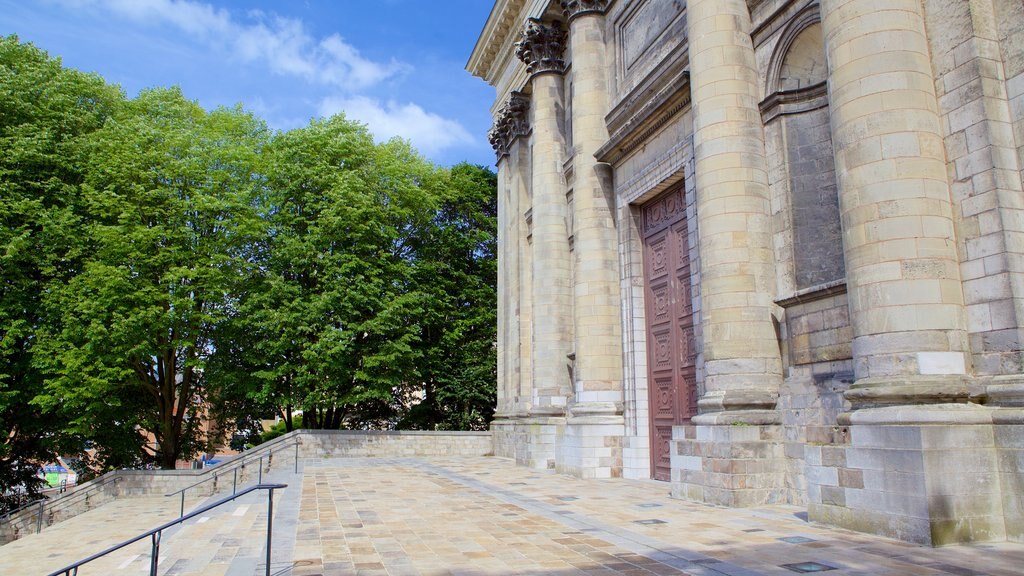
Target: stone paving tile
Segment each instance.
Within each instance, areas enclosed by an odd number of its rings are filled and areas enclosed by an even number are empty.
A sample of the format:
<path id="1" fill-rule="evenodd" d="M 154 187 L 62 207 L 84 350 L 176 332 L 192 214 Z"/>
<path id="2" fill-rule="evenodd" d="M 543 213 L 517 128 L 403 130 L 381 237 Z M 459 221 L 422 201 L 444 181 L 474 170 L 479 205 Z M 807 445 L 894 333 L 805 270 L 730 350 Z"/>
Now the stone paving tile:
<path id="1" fill-rule="evenodd" d="M 578 575 L 637 576 L 684 574 L 708 576 L 794 575 L 792 568 L 816 563 L 829 569 L 825 574 L 886 576 L 1017 575 L 1024 573 L 1024 545 L 1000 543 L 934 549 L 807 523 L 800 507 L 778 506 L 742 510 L 702 505 L 668 498 L 668 484 L 651 481 L 585 480 L 523 468 L 499 458 L 409 459 L 338 459 L 306 464 L 302 478 L 281 479 L 291 487 L 275 497 L 275 547 L 271 573 L 277 576 L 385 575 L 390 576 Z M 252 500 L 223 506 L 204 520 L 184 526 L 164 539 L 161 576 L 250 576 L 264 573 L 266 497 L 253 495 Z M 41 574 L 158 524 L 161 513 L 173 516 L 177 509 L 160 499 L 119 501 L 0 549 L 0 575 Z M 80 574 L 143 574 L 148 563 L 149 544 L 144 544 Z"/>
<path id="2" fill-rule="evenodd" d="M 796 574 L 784 566 L 815 562 L 833 568 L 828 575 L 947 575 L 970 569 L 993 575 L 1021 575 L 1024 564 L 1024 546 L 1004 543 L 935 549 L 807 523 L 800 507 L 778 506 L 744 510 L 731 509 L 669 499 L 667 484 L 650 481 L 583 480 L 548 472 L 532 471 L 498 458 L 446 459 L 334 460 L 307 467 L 303 487 L 300 535 L 294 558 L 301 562 L 322 561 L 311 570 L 295 570 L 295 575 L 379 573 L 399 574 L 732 574 Z"/>
<path id="3" fill-rule="evenodd" d="M 0 576 L 45 575 L 178 517 L 180 500 L 162 497 L 138 498 L 115 501 L 45 529 L 41 533 L 29 535 L 0 547 Z M 148 568 L 150 545 L 147 541 L 137 543 L 96 561 L 80 571 L 81 576 L 93 574 L 107 574 L 116 572 L 139 558 L 143 558 Z M 186 505 L 193 506 L 198 500 L 189 500 Z"/>

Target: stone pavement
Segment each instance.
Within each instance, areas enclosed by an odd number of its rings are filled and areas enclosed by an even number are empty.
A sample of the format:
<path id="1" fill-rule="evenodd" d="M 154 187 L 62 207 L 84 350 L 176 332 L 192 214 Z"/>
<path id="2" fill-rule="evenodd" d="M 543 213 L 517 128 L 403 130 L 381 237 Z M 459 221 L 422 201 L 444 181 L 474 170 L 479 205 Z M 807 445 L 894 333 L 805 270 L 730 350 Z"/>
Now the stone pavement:
<path id="1" fill-rule="evenodd" d="M 284 473 L 265 479 L 291 485 L 276 497 L 272 573 L 278 576 L 403 575 L 647 575 L 678 574 L 739 576 L 824 571 L 836 575 L 1019 575 L 1024 573 L 1024 545 L 1000 543 L 935 549 L 806 523 L 799 507 L 776 506 L 753 509 L 728 509 L 669 499 L 668 484 L 650 481 L 585 480 L 523 468 L 498 458 L 355 459 L 324 460 L 306 464 L 300 478 Z M 160 575 L 246 576 L 264 574 L 266 499 L 265 493 L 217 509 L 164 538 Z M 41 574 L 157 524 L 169 513 L 152 498 L 114 503 L 0 548 L 0 575 Z M 102 564 L 83 568 L 80 574 L 145 574 L 148 567 L 148 543 L 141 548 L 117 553 Z"/>

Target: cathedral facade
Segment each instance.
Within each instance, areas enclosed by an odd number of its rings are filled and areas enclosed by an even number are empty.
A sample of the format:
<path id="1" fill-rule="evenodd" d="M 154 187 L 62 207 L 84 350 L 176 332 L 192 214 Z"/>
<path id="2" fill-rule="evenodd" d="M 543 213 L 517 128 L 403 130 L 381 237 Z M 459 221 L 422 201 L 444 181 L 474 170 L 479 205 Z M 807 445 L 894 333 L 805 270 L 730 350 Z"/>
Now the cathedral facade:
<path id="1" fill-rule="evenodd" d="M 787 503 L 807 506 L 809 520 L 930 544 L 1024 539 L 1024 3 L 1009 0 L 496 0 L 467 68 L 497 89 L 490 140 L 496 152 L 499 178 L 499 328 L 498 405 L 492 428 L 496 453 L 528 466 L 590 478 L 621 477 L 666 481 L 674 497 L 728 506 Z"/>

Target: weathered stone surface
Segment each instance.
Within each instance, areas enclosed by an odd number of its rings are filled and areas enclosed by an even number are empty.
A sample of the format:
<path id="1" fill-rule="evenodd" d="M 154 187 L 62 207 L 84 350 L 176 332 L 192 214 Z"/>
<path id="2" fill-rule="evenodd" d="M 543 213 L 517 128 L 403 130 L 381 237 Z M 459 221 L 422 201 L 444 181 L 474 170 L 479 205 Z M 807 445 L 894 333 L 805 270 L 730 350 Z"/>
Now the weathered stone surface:
<path id="1" fill-rule="evenodd" d="M 653 459 L 669 453 L 673 495 L 733 506 L 768 500 L 806 504 L 815 519 L 919 542 L 1022 539 L 1024 521 L 1019 441 L 1024 427 L 1024 388 L 1017 383 L 1024 361 L 1024 6 L 1007 0 L 823 0 L 819 3 L 728 0 L 498 2 L 471 60 L 471 71 L 495 85 L 501 107 L 512 92 L 530 92 L 529 126 L 493 134 L 499 161 L 502 278 L 497 451 L 534 467 L 553 467 L 577 476 L 651 477 Z M 645 217 L 667 193 L 678 194 L 687 232 L 676 235 L 689 266 L 663 287 L 656 249 L 645 253 Z M 694 329 L 684 338 L 650 331 L 667 293 L 690 304 Z M 684 394 L 676 394 L 654 370 L 676 355 L 691 361 Z M 664 419 L 692 390 L 700 394 L 699 415 L 677 420 L 669 443 Z M 568 22 L 568 38 L 549 26 L 561 14 Z M 967 469 L 963 482 L 947 481 L 951 467 Z"/>

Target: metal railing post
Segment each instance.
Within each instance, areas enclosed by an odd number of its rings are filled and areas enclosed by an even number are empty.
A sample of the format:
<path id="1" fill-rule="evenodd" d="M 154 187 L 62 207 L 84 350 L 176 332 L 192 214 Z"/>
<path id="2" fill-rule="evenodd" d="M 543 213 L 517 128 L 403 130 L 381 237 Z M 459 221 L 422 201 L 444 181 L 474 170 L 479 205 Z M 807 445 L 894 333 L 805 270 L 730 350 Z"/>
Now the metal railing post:
<path id="1" fill-rule="evenodd" d="M 159 553 L 160 541 L 162 537 L 162 531 L 152 534 L 151 555 L 150 576 L 157 576 L 159 557 Z"/>
<path id="2" fill-rule="evenodd" d="M 181 493 L 180 508 L 180 512 L 179 517 L 183 517 L 184 516 L 185 494 L 185 490 L 182 490 Z"/>
<path id="3" fill-rule="evenodd" d="M 36 532 L 37 534 L 41 532 L 41 529 L 44 511 L 45 501 L 41 500 L 39 503 L 39 509 L 37 517 L 37 521 Z"/>
<path id="4" fill-rule="evenodd" d="M 268 514 L 266 556 L 266 564 L 265 575 L 270 576 L 271 565 L 272 537 L 273 511 L 273 496 L 274 488 L 270 488 L 268 491 Z"/>
<path id="5" fill-rule="evenodd" d="M 295 448 L 295 469 L 293 473 L 298 474 L 298 467 L 299 449 L 299 445 L 296 441 Z"/>
<path id="6" fill-rule="evenodd" d="M 263 457 L 261 456 L 259 460 L 258 484 L 262 484 L 262 478 L 263 468 L 262 470 Z"/>
<path id="7" fill-rule="evenodd" d="M 233 470 L 233 479 L 232 494 L 236 494 L 237 481 L 237 477 L 238 467 L 236 466 Z"/>

